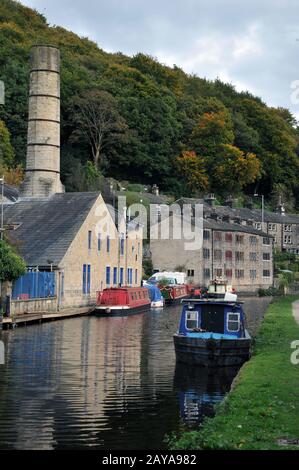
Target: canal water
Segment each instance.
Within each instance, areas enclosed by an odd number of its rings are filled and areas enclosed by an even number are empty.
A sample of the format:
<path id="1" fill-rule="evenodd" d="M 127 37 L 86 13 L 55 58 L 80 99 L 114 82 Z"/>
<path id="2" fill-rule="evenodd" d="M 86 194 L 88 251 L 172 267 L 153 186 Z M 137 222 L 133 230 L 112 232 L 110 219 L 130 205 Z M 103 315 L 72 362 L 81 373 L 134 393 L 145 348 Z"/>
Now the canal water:
<path id="1" fill-rule="evenodd" d="M 6 359 L 5 364 L 0 366 L 0 449 L 144 449 L 166 449 L 165 434 L 180 430 L 182 424 L 191 428 L 198 428 L 204 416 L 212 416 L 214 404 L 221 401 L 230 388 L 236 370 L 226 369 L 210 371 L 205 369 L 176 365 L 172 337 L 177 328 L 181 307 L 177 306 L 128 317 L 109 318 L 83 317 L 17 328 L 13 330 L 0 332 L 0 339 L 5 343 Z M 267 298 L 244 298 L 249 330 L 255 334 L 269 302 Z"/>

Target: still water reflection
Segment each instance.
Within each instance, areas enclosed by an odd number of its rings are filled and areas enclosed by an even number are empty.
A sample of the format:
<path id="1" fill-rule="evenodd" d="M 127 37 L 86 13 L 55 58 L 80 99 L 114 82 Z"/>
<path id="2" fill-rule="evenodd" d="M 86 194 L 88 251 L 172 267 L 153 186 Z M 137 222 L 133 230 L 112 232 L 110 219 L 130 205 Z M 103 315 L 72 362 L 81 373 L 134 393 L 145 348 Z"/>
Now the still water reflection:
<path id="1" fill-rule="evenodd" d="M 0 367 L 0 448 L 13 449 L 103 448 L 108 449 L 162 449 L 166 445 L 162 442 L 165 434 L 178 430 L 182 422 L 191 427 L 198 427 L 204 415 L 213 414 L 213 405 L 221 400 L 229 388 L 236 371 L 209 371 L 176 365 L 172 337 L 177 328 L 180 312 L 180 306 L 124 318 L 105 318 L 85 317 L 42 324 L 0 333 L 0 338 L 4 341 L 6 349 L 6 364 Z M 266 308 L 269 299 L 246 299 L 246 309 L 250 331 L 255 331 Z"/>

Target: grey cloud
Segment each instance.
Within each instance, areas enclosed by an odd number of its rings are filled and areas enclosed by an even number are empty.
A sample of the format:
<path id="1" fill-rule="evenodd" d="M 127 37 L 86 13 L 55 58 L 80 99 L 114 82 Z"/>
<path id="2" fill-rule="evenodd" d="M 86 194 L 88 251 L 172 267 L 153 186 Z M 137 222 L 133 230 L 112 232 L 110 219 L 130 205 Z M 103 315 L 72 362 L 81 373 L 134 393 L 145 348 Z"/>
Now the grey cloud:
<path id="1" fill-rule="evenodd" d="M 299 106 L 291 103 L 291 82 L 299 78 L 299 71 L 297 66 L 299 53 L 299 26 L 298 21 L 299 5 L 297 0 L 253 0 L 249 1 L 231 0 L 154 0 L 150 2 L 143 0 L 23 0 L 22 3 L 35 8 L 46 16 L 51 24 L 58 24 L 93 39 L 104 49 L 110 51 L 121 51 L 130 55 L 140 52 L 148 53 L 171 65 L 175 63 L 185 70 L 212 79 L 219 77 L 236 85 L 238 89 L 246 89 L 258 95 L 270 105 L 288 107 L 295 114 L 299 115 Z"/>

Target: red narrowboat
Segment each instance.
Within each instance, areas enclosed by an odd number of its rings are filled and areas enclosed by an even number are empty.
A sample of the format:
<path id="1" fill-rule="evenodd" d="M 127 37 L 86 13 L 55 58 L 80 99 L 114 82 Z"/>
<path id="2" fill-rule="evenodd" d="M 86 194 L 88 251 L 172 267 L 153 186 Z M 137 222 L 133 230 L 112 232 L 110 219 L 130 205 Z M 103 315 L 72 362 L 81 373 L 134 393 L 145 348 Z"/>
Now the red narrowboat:
<path id="1" fill-rule="evenodd" d="M 182 299 L 188 296 L 188 286 L 184 284 L 180 285 L 168 285 L 159 287 L 163 296 L 165 300 L 165 303 L 169 304 L 178 302 Z"/>
<path id="2" fill-rule="evenodd" d="M 144 287 L 119 287 L 115 288 L 107 288 L 98 293 L 95 310 L 95 314 L 99 316 L 116 316 L 133 314 L 144 311 L 150 308 L 151 302 L 149 296 L 148 289 Z"/>

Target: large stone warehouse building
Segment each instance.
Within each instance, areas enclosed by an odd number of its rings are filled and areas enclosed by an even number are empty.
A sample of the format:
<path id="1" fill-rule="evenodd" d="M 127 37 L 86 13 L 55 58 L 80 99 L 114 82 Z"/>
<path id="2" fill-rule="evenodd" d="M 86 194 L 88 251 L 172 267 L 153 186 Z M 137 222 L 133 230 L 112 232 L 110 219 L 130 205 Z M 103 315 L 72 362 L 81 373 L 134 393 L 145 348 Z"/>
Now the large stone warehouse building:
<path id="1" fill-rule="evenodd" d="M 115 219 L 112 208 L 106 205 L 100 193 L 65 193 L 60 178 L 60 61 L 59 50 L 53 46 L 34 46 L 31 52 L 31 59 L 26 176 L 19 197 L 7 186 L 5 191 L 4 216 L 4 225 L 8 230 L 9 237 L 16 244 L 28 267 L 28 273 L 15 283 L 11 310 L 16 313 L 42 311 L 54 311 L 68 307 L 80 307 L 94 304 L 97 292 L 108 286 L 123 284 L 135 286 L 141 284 L 142 268 L 142 228 L 137 224 L 127 223 L 125 211 Z"/>

